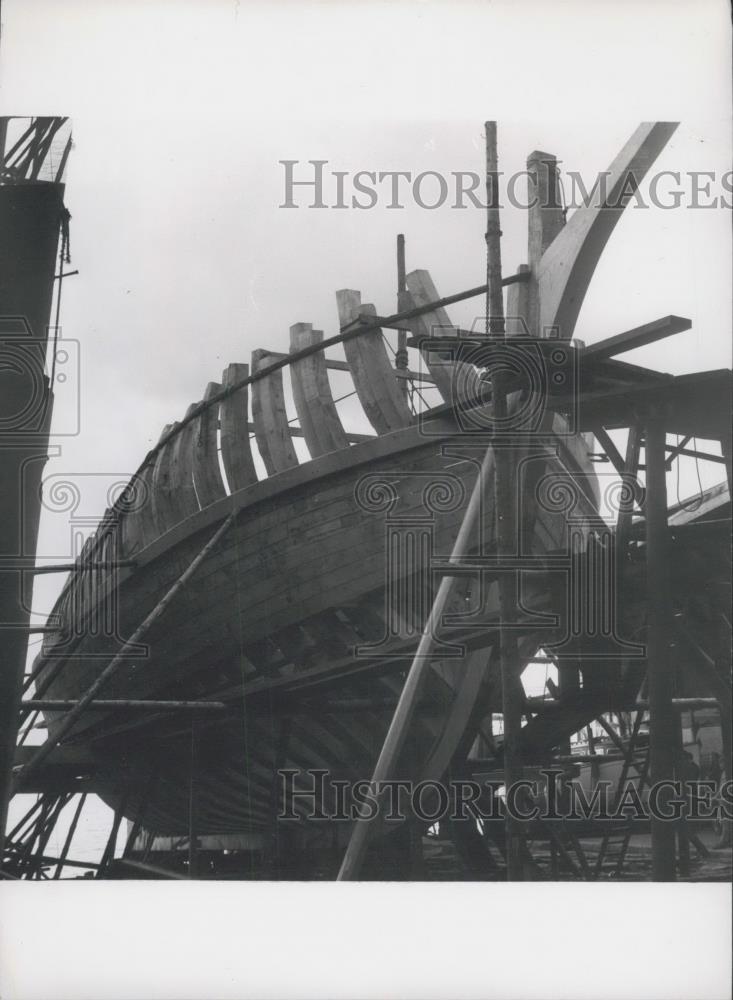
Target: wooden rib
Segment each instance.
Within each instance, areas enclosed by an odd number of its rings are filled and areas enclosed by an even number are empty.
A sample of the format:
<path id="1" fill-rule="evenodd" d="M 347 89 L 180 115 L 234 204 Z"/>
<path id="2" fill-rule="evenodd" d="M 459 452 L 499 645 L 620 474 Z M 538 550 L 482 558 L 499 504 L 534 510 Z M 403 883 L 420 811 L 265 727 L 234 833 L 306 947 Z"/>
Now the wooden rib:
<path id="1" fill-rule="evenodd" d="M 147 464 L 141 474 L 141 488 L 144 492 L 144 496 L 141 501 L 142 505 L 137 513 L 140 519 L 140 528 L 145 545 L 152 543 L 161 533 L 155 516 L 154 483 L 154 464 Z M 171 429 L 171 424 L 165 426 L 161 434 L 161 440 Z"/>
<path id="2" fill-rule="evenodd" d="M 436 353 L 421 347 L 421 354 L 441 394 L 446 402 L 451 402 L 454 395 L 455 377 L 460 367 L 453 362 L 441 360 Z M 424 338 L 456 335 L 456 328 L 451 322 L 444 307 L 439 307 L 410 321 L 409 325 L 415 337 Z M 441 298 L 427 270 L 416 270 L 407 275 L 406 280 L 408 291 L 414 306 L 422 306 Z"/>
<path id="3" fill-rule="evenodd" d="M 194 485 L 198 501 L 202 509 L 224 497 L 226 493 L 219 465 L 217 441 L 218 419 L 219 406 L 213 405 L 205 408 L 193 422 L 192 446 L 193 444 L 192 469 Z M 212 382 L 207 385 L 204 395 L 204 402 L 207 402 L 221 390 L 221 385 Z"/>
<path id="4" fill-rule="evenodd" d="M 338 450 L 347 448 L 349 444 L 333 400 L 323 351 L 291 364 L 290 369 L 295 406 L 308 450 L 313 458 Z M 290 327 L 290 348 L 292 353 L 323 340 L 323 332 L 312 328 L 310 323 L 297 323 Z"/>
<path id="5" fill-rule="evenodd" d="M 221 448 L 224 467 L 231 493 L 243 489 L 257 481 L 257 477 L 250 446 L 248 416 L 248 387 L 244 386 L 221 402 L 220 409 Z M 249 376 L 249 368 L 248 364 L 232 363 L 223 372 L 222 380 L 225 388 Z"/>
<path id="6" fill-rule="evenodd" d="M 252 384 L 252 407 L 256 441 L 268 475 L 273 476 L 299 464 L 292 443 L 285 406 L 283 387 L 282 370 L 278 370 Z M 268 365 L 270 355 L 264 350 L 255 350 L 252 354 L 252 368 L 253 374 Z"/>
<path id="7" fill-rule="evenodd" d="M 344 351 L 359 399 L 367 417 L 377 433 L 382 434 L 407 426 L 413 420 L 405 398 L 401 391 L 387 353 L 381 329 L 344 342 Z M 377 314 L 373 305 L 361 305 L 361 292 L 345 289 L 336 292 L 340 328 L 354 321 L 360 313 Z"/>
<path id="8" fill-rule="evenodd" d="M 151 485 L 150 478 L 152 470 L 148 465 L 141 473 L 134 476 L 129 485 L 133 493 L 130 500 L 130 509 L 122 511 L 121 517 L 120 535 L 123 558 L 125 558 L 141 550 L 155 541 L 158 536 L 150 513 L 151 509 L 150 498 Z"/>
<path id="9" fill-rule="evenodd" d="M 634 189 L 627 179 L 632 175 L 636 185 L 640 182 L 677 127 L 677 123 L 657 122 L 640 125 L 606 172 L 607 197 L 603 202 L 596 194 L 593 204 L 578 208 L 544 253 L 537 269 L 539 289 L 539 329 L 531 332 L 541 336 L 552 330 L 564 340 L 572 338 L 580 309 L 600 256 Z"/>
<path id="10" fill-rule="evenodd" d="M 172 495 L 173 491 L 171 481 L 173 452 L 175 437 L 157 453 L 153 468 L 151 487 L 152 493 L 153 517 L 158 535 L 162 535 L 176 524 L 181 519 L 174 499 Z M 176 421 L 168 429 L 173 430 L 179 425 Z"/>
<path id="11" fill-rule="evenodd" d="M 173 439 L 170 459 L 168 481 L 170 502 L 173 513 L 174 523 L 179 523 L 199 510 L 193 480 L 193 444 L 194 422 L 190 421 Z M 192 404 L 187 410 L 185 416 L 189 417 L 197 404 Z"/>

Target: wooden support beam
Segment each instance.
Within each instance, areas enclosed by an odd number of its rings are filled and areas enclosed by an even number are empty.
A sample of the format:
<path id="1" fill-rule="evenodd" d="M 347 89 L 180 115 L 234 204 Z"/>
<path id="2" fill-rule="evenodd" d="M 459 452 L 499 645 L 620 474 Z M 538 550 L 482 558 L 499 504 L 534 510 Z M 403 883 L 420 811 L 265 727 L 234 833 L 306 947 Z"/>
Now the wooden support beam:
<path id="1" fill-rule="evenodd" d="M 691 319 L 670 315 L 654 321 L 607 338 L 585 348 L 584 353 L 584 359 L 595 360 L 602 358 L 610 358 L 615 356 L 690 329 L 692 325 Z"/>
<path id="2" fill-rule="evenodd" d="M 430 668 L 435 639 L 452 587 L 452 580 L 445 576 L 441 581 L 411 664 L 372 777 L 372 789 L 393 776 L 395 764 L 402 749 L 413 714 L 421 693 L 423 683 Z M 452 553 L 452 558 L 461 558 L 466 552 L 474 536 L 475 523 L 481 508 L 481 498 L 487 489 L 493 467 L 493 448 L 487 447 Z M 373 831 L 374 821 L 360 817 L 355 822 L 349 843 L 338 876 L 338 880 L 357 879 Z"/>
<path id="3" fill-rule="evenodd" d="M 145 699 L 94 699 L 85 705 L 85 710 L 98 711 L 117 709 L 145 709 L 155 711 L 221 711 L 227 709 L 223 702 L 209 701 L 153 700 Z M 51 711 L 68 711 L 80 704 L 80 700 L 40 699 L 26 699 L 22 704 L 23 709 Z"/>
<path id="4" fill-rule="evenodd" d="M 48 739 L 31 759 L 14 774 L 13 792 L 19 791 L 32 773 L 52 754 L 63 738 L 67 735 L 96 696 L 125 660 L 130 649 L 134 649 L 148 631 L 162 616 L 181 590 L 185 587 L 198 568 L 236 520 L 237 513 L 233 512 L 223 522 L 181 575 L 177 579 L 111 661 L 100 673 L 82 697 L 63 719 L 53 737 Z"/>
<path id="5" fill-rule="evenodd" d="M 647 653 L 650 721 L 650 764 L 652 784 L 673 780 L 677 722 L 672 705 L 673 673 L 670 658 L 670 635 L 671 623 L 669 581 L 669 542 L 667 528 L 667 505 L 664 422 L 661 414 L 655 413 L 647 418 L 645 435 L 647 468 L 645 509 L 646 519 L 646 557 L 648 602 Z M 676 877 L 675 825 L 661 818 L 651 816 L 652 851 L 652 876 L 655 881 L 674 881 Z M 659 796 L 660 810 L 669 811 L 670 790 Z"/>
<path id="6" fill-rule="evenodd" d="M 115 560 L 107 562 L 88 562 L 83 565 L 79 562 L 40 566 L 27 566 L 20 564 L 16 567 L 34 575 L 41 575 L 57 573 L 79 573 L 89 570 L 105 572 L 111 569 L 132 567 L 136 566 L 136 561 L 131 559 Z"/>
<path id="7" fill-rule="evenodd" d="M 521 780 L 523 772 L 520 748 L 520 737 L 524 704 L 524 693 L 519 680 L 519 653 L 516 632 L 513 628 L 518 610 L 517 573 L 505 572 L 499 576 L 499 604 L 501 621 L 499 635 L 503 725 L 504 729 L 503 759 L 506 788 L 510 788 Z M 506 339 L 501 271 L 501 240 L 496 122 L 486 122 L 487 254 L 487 332 L 499 343 Z M 492 449 L 494 456 L 494 474 L 493 478 L 496 519 L 497 558 L 500 563 L 516 553 L 517 480 L 512 451 L 505 442 L 497 441 Z M 523 880 L 524 874 L 524 840 L 521 825 L 507 810 L 505 822 L 507 854 L 507 877 L 509 881 Z M 505 426 L 509 412 L 505 377 L 500 366 L 492 374 L 493 417 L 498 427 Z"/>
<path id="8" fill-rule="evenodd" d="M 53 878 L 55 880 L 59 879 L 63 868 L 66 862 L 71 844 L 87 797 L 86 793 L 81 794 L 64 843 Z"/>
<path id="9" fill-rule="evenodd" d="M 605 429 L 600 426 L 595 426 L 592 432 L 600 444 L 606 454 L 614 466 L 619 475 L 623 476 L 626 472 L 625 462 L 623 458 Z"/>

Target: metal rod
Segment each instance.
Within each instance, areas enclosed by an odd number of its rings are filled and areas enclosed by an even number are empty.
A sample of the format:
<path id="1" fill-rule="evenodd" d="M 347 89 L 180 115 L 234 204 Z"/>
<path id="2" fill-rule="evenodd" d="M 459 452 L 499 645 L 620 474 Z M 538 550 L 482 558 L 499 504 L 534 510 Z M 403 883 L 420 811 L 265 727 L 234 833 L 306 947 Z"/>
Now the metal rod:
<path id="1" fill-rule="evenodd" d="M 410 667 L 372 777 L 372 788 L 391 777 L 417 703 L 421 693 L 422 683 L 429 670 L 435 639 L 452 586 L 452 578 L 444 577 L 441 581 Z M 481 500 L 487 489 L 493 465 L 493 451 L 487 447 L 450 559 L 458 559 L 465 554 L 471 542 L 475 523 L 481 509 Z M 374 825 L 372 820 L 361 817 L 356 820 L 337 880 L 357 879 Z"/>
<path id="2" fill-rule="evenodd" d="M 16 773 L 12 790 L 17 791 L 28 777 L 54 750 L 69 732 L 98 693 L 127 658 L 126 651 L 137 646 L 149 629 L 165 612 L 170 604 L 185 586 L 201 564 L 234 522 L 237 515 L 236 510 L 227 517 L 183 573 L 174 583 L 136 630 L 131 638 L 126 641 L 112 660 L 98 676 L 84 695 L 63 719 L 53 737 L 48 739 L 40 748 L 37 754 Z"/>
<path id="3" fill-rule="evenodd" d="M 652 784 L 673 780 L 677 722 L 672 705 L 673 677 L 670 662 L 669 637 L 670 633 L 669 564 L 664 424 L 657 413 L 647 419 L 645 436 L 646 444 L 646 553 L 648 606 L 647 649 L 650 719 L 650 763 Z M 675 824 L 651 815 L 652 876 L 655 881 L 675 881 Z M 660 796 L 660 811 L 668 812 L 671 792 Z"/>

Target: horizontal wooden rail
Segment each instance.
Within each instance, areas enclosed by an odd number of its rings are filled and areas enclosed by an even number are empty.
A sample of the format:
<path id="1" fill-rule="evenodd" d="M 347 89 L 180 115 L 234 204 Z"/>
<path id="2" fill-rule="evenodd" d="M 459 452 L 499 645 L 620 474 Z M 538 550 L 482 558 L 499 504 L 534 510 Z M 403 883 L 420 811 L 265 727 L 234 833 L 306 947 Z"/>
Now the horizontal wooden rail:
<path id="1" fill-rule="evenodd" d="M 608 358 L 649 344 L 672 335 L 689 330 L 692 326 L 691 319 L 670 315 L 641 326 L 604 339 L 585 348 L 585 356 L 591 358 Z"/>
<path id="2" fill-rule="evenodd" d="M 408 369 L 395 369 L 394 373 L 397 378 L 419 381 L 434 384 L 434 380 L 432 376 L 427 373 L 418 372 Z M 347 361 L 342 361 L 338 359 L 326 358 L 325 362 L 328 369 L 351 373 L 351 367 Z M 270 357 L 280 359 L 293 359 L 294 355 L 288 353 L 272 351 L 268 353 Z M 360 316 L 360 321 L 374 323 L 375 317 L 365 313 Z"/>
<path id="3" fill-rule="evenodd" d="M 163 436 L 147 454 L 137 471 L 138 476 L 165 445 L 174 438 L 189 424 L 210 407 L 218 404 L 244 387 L 251 385 L 281 369 L 331 347 L 381 329 L 381 323 L 372 321 L 366 322 L 360 320 L 345 327 L 337 334 L 305 347 L 298 351 L 277 357 L 269 364 L 263 366 L 245 378 L 236 381 L 214 394 L 207 400 L 192 407 L 182 420 Z M 393 325 L 433 312 L 438 308 L 479 296 L 486 293 L 487 285 L 482 285 L 387 317 L 383 322 Z M 502 284 L 506 285 L 528 280 L 528 275 L 522 272 L 503 279 Z"/>
<path id="4" fill-rule="evenodd" d="M 373 440 L 377 435 L 345 431 L 346 439 L 351 443 L 361 443 L 367 441 Z M 291 425 L 289 428 L 290 435 L 294 437 L 304 437 L 303 429 L 298 426 Z M 248 433 L 254 433 L 256 429 L 254 422 L 248 421 L 247 426 Z"/>
<path id="5" fill-rule="evenodd" d="M 38 575 L 49 574 L 59 572 L 82 572 L 88 570 L 93 570 L 106 571 L 116 568 L 126 568 L 134 566 L 136 564 L 135 560 L 128 559 L 108 562 L 74 563 L 27 567 L 14 565 L 8 568 L 17 569 L 24 569 L 34 575 Z"/>
<path id="6" fill-rule="evenodd" d="M 129 708 L 140 709 L 174 711 L 221 711 L 226 709 L 226 705 L 222 702 L 208 701 L 182 701 L 134 699 L 97 699 L 89 702 L 85 707 L 90 710 L 125 709 Z M 57 711 L 71 710 L 79 704 L 78 700 L 41 699 L 29 699 L 22 702 L 22 709 Z"/>

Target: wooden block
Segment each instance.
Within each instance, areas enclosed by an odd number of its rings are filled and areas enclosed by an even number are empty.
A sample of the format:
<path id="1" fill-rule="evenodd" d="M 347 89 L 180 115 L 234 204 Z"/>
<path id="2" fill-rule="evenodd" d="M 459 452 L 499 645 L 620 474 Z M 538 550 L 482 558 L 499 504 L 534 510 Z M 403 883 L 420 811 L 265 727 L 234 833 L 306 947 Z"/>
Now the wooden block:
<path id="1" fill-rule="evenodd" d="M 284 398 L 282 370 L 277 371 L 255 382 L 252 387 L 252 407 L 257 445 L 269 476 L 275 475 L 299 464 L 291 439 Z M 252 352 L 252 368 L 253 374 L 268 365 L 269 359 L 268 352 L 260 349 Z"/>
<path id="2" fill-rule="evenodd" d="M 231 493 L 243 489 L 258 481 L 252 455 L 249 436 L 248 407 L 248 387 L 244 386 L 225 399 L 220 406 L 221 449 L 224 466 Z M 231 363 L 223 373 L 223 384 L 225 388 L 249 376 L 248 364 Z"/>
<path id="3" fill-rule="evenodd" d="M 320 352 L 291 364 L 290 369 L 294 399 L 300 424 L 307 446 L 312 457 L 347 448 L 349 444 L 342 425 L 332 396 L 324 354 Z M 290 327 L 291 354 L 323 340 L 323 332 L 312 328 L 312 324 L 298 323 Z"/>
<path id="4" fill-rule="evenodd" d="M 367 417 L 378 434 L 385 434 L 409 425 L 413 418 L 388 356 L 381 329 L 357 337 L 344 343 L 344 350 L 358 396 Z M 336 292 L 340 328 L 342 328 L 356 319 L 360 312 L 376 316 L 374 305 L 361 305 L 361 294 L 357 291 L 345 289 Z"/>

